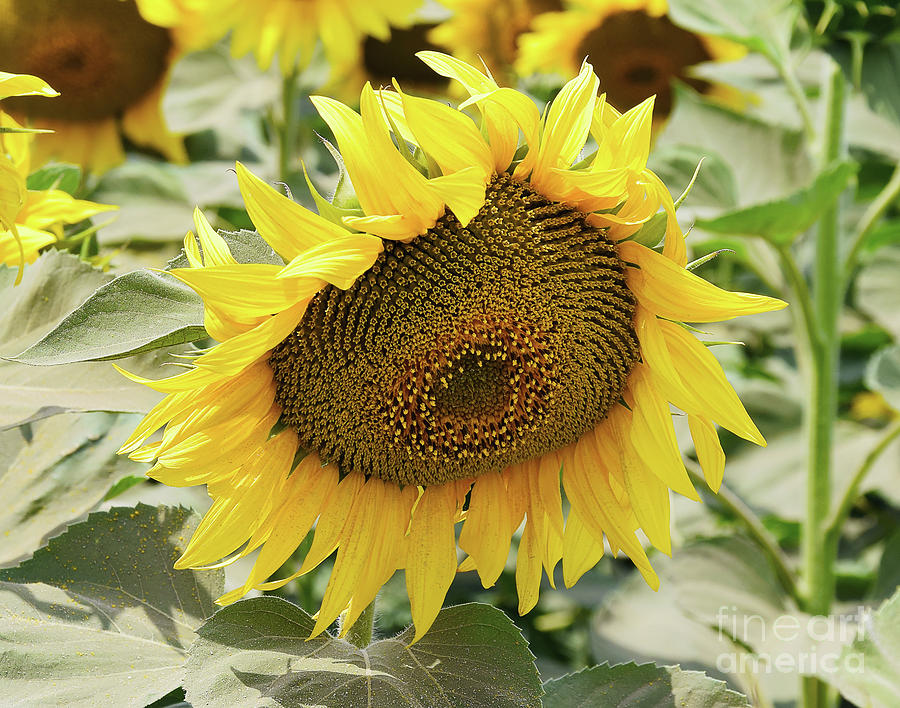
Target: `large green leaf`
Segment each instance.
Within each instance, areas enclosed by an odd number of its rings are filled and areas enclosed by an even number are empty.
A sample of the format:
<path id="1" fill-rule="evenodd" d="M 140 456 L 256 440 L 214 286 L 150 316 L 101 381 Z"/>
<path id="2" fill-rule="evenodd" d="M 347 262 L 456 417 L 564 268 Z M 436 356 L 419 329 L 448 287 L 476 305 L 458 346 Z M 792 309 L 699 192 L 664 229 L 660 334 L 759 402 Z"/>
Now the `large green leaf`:
<path id="1" fill-rule="evenodd" d="M 861 636 L 845 649 L 840 658 L 837 674 L 827 678 L 837 685 L 844 697 L 856 705 L 874 708 L 894 708 L 900 695 L 900 589 L 890 599 L 884 602 L 874 614 L 868 616 L 861 626 Z"/>
<path id="2" fill-rule="evenodd" d="M 888 404 L 896 410 L 900 412 L 900 345 L 895 344 L 884 348 L 875 353 L 868 363 L 866 371 L 866 385 L 872 390 L 881 393 Z"/>
<path id="3" fill-rule="evenodd" d="M 203 303 L 192 289 L 170 275 L 151 271 L 135 271 L 121 276 L 102 286 L 44 337 L 12 360 L 33 365 L 51 365 L 124 358 L 148 351 L 195 341 L 206 337 Z"/>
<path id="4" fill-rule="evenodd" d="M 218 46 L 207 50 L 187 54 L 173 65 L 163 102 L 163 107 L 168 124 L 172 130 L 184 133 L 192 133 L 211 128 L 228 130 L 239 121 L 240 112 L 248 109 L 255 110 L 270 106 L 280 95 L 281 83 L 273 72 L 261 73 L 254 62 L 233 59 L 226 46 Z"/>
<path id="5" fill-rule="evenodd" d="M 257 705 L 265 698 L 267 705 L 295 706 L 310 705 L 338 708 L 346 706 L 444 708 L 463 706 L 470 708 L 539 707 L 541 688 L 533 658 L 517 627 L 500 611 L 487 605 L 469 604 L 444 609 L 428 632 L 417 644 L 410 644 L 414 633 L 411 627 L 393 639 L 375 641 L 363 650 L 329 635 L 307 640 L 316 622 L 299 607 L 273 596 L 241 601 L 221 610 L 200 628 L 185 669 L 186 700 L 195 708 L 211 708 L 226 705 Z"/>
<path id="6" fill-rule="evenodd" d="M 147 412 L 160 400 L 161 395 L 122 376 L 108 363 L 79 363 L 46 368 L 0 359 L 0 429 L 67 411 Z M 16 269 L 0 265 L 0 301 L 4 302 L 0 315 L 0 357 L 10 357 L 22 352 L 55 327 L 60 320 L 83 302 L 98 288 L 110 281 L 111 277 L 66 253 L 51 250 L 27 267 L 21 285 L 13 287 Z M 125 369 L 154 378 L 162 376 L 161 364 L 168 356 L 164 349 L 130 358 L 120 362 Z"/>
<path id="7" fill-rule="evenodd" d="M 745 500 L 759 515 L 772 515 L 788 521 L 802 522 L 805 512 L 797 500 L 806 498 L 806 475 L 797 472 L 804 469 L 808 458 L 807 443 L 797 430 L 769 439 L 767 448 L 749 448 L 741 454 L 729 458 L 725 482 Z M 854 422 L 843 420 L 836 423 L 833 459 L 832 508 L 839 504 L 840 497 L 863 460 L 882 437 L 882 432 Z M 894 441 L 876 461 L 861 485 L 860 494 L 875 490 L 895 503 L 900 503 L 900 491 L 896 482 L 900 468 L 900 441 Z"/>
<path id="8" fill-rule="evenodd" d="M 749 702 L 744 696 L 728 689 L 724 682 L 712 679 L 701 672 L 683 670 L 676 666 L 628 663 L 612 666 L 606 664 L 590 668 L 544 683 L 543 708 L 570 708 L 577 706 L 605 708 L 680 708 L 685 705 L 694 708 L 749 708 Z"/>
<path id="9" fill-rule="evenodd" d="M 240 263 L 257 263 L 279 265 L 284 265 L 284 261 L 257 232 L 248 230 L 241 230 L 236 232 L 222 231 L 218 232 L 225 241 L 233 257 Z M 182 248 L 182 252 L 167 264 L 167 270 L 191 267 L 188 260 Z"/>
<path id="10" fill-rule="evenodd" d="M 817 221 L 824 210 L 831 206 L 846 188 L 857 169 L 857 164 L 849 162 L 839 162 L 826 169 L 814 179 L 811 184 L 783 198 L 724 213 L 712 219 L 698 219 L 697 226 L 706 231 L 723 234 L 759 236 L 777 245 L 788 245 Z"/>
<path id="11" fill-rule="evenodd" d="M 27 439 L 22 428 L 14 428 L 0 433 L 0 446 L 9 456 L 7 463 L 0 462 L 0 498 L 7 500 L 0 508 L 0 567 L 32 554 L 52 534 L 91 509 L 102 500 L 115 482 L 132 475 L 142 475 L 148 466 L 117 455 L 116 451 L 138 422 L 139 416 L 91 413 L 61 415 L 31 424 Z"/>
<path id="12" fill-rule="evenodd" d="M 688 202 L 693 206 L 706 206 L 722 208 L 736 207 L 738 200 L 738 194 L 732 169 L 717 155 L 708 153 L 701 147 L 683 145 L 669 145 L 651 153 L 649 165 L 669 188 L 676 191 L 675 196 L 689 185 L 695 172 L 702 161 L 695 181 L 687 198 Z"/>
<path id="13" fill-rule="evenodd" d="M 652 559 L 661 581 L 659 592 L 653 592 L 639 576 L 626 579 L 618 589 L 607 597 L 592 619 L 592 644 L 594 656 L 611 662 L 648 661 L 704 671 L 715 678 L 727 680 L 733 687 L 746 694 L 760 693 L 773 701 L 789 701 L 795 698 L 799 682 L 796 676 L 773 670 L 753 674 L 757 653 L 775 656 L 787 649 L 773 637 L 772 628 L 780 616 L 794 617 L 798 615 L 765 557 L 756 545 L 741 537 L 732 536 L 704 540 L 676 549 L 671 559 L 658 554 Z M 751 668 L 741 672 L 742 661 Z"/>
<path id="14" fill-rule="evenodd" d="M 888 331 L 896 341 L 900 341 L 900 281 L 897 276 L 900 271 L 900 246 L 889 246 L 879 250 L 876 257 L 862 268 L 856 280 L 856 304 L 878 324 Z"/>
<path id="15" fill-rule="evenodd" d="M 900 586 L 900 527 L 886 540 L 877 575 L 873 594 L 875 598 L 885 599 L 894 594 Z"/>
<path id="16" fill-rule="evenodd" d="M 72 195 L 77 191 L 82 179 L 82 171 L 80 166 L 66 163 L 51 163 L 30 174 L 27 179 L 27 187 L 31 190 L 59 189 Z"/>
<path id="17" fill-rule="evenodd" d="M 700 34 L 719 36 L 742 44 L 751 50 L 760 52 L 779 62 L 787 62 L 791 36 L 799 13 L 799 3 L 788 0 L 669 0 L 669 15 L 674 23 Z"/>
<path id="18" fill-rule="evenodd" d="M 86 521 L 73 526 L 15 569 L 0 570 L 0 653 L 3 657 L 0 690 L 3 700 L 18 706 L 142 706 L 164 696 L 181 684 L 186 653 L 200 623 L 214 612 L 213 600 L 223 589 L 223 571 L 175 571 L 172 566 L 199 521 L 188 509 L 141 506 L 91 514 Z"/>
<path id="19" fill-rule="evenodd" d="M 797 185 L 810 182 L 813 176 L 811 163 L 799 132 L 777 128 L 708 100 L 684 86 L 675 86 L 675 108 L 658 142 L 658 149 L 681 145 L 692 147 L 699 156 L 709 155 L 721 163 L 729 166 L 734 176 L 734 186 L 737 202 L 735 206 L 746 206 L 781 198 L 795 190 Z M 705 209 L 699 214 L 706 216 L 717 214 L 717 210 Z M 683 207 L 693 207 L 689 198 Z"/>

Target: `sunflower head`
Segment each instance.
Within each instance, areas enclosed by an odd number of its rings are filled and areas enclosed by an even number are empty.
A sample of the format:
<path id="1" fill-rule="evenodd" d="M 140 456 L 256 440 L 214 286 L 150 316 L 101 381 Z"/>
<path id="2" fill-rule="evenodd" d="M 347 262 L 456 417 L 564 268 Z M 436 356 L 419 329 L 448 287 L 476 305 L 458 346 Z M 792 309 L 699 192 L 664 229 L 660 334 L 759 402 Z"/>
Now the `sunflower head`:
<path id="1" fill-rule="evenodd" d="M 673 24 L 667 16 L 666 0 L 573 0 L 564 11 L 545 14 L 535 19 L 531 31 L 521 37 L 516 67 L 520 73 L 555 72 L 566 74 L 575 70 L 586 55 L 593 63 L 609 101 L 619 109 L 627 110 L 656 95 L 655 111 L 658 118 L 667 116 L 672 107 L 672 81 L 679 80 L 704 93 L 724 94 L 724 90 L 690 76 L 689 67 L 709 60 L 728 60 L 739 58 L 744 52 L 739 46 L 717 38 L 694 34 Z"/>
<path id="2" fill-rule="evenodd" d="M 25 96 L 10 101 L 8 107 L 21 119 L 63 134 L 40 139 L 35 145 L 40 161 L 53 156 L 102 170 L 123 160 L 120 131 L 138 144 L 157 149 L 176 162 L 185 159 L 181 141 L 167 132 L 160 110 L 161 94 L 169 69 L 179 51 L 172 31 L 144 20 L 137 0 L 88 0 L 76 3 L 54 0 L 33 3 L 27 0 L 0 0 L 0 65 L 15 71 L 43 76 L 62 93 L 57 101 L 48 102 Z"/>
<path id="3" fill-rule="evenodd" d="M 686 270 L 686 250 L 670 193 L 647 167 L 653 99 L 620 114 L 598 95 L 599 80 L 587 62 L 541 116 L 532 100 L 443 53 L 421 52 L 420 59 L 471 94 L 464 111 L 402 91 L 363 88 L 359 113 L 326 96 L 312 99 L 336 140 L 359 201 L 359 210 L 330 221 L 296 204 L 237 164 L 237 177 L 250 217 L 284 264 L 239 264 L 200 213 L 184 245 L 191 267 L 171 271 L 204 298 L 207 330 L 220 343 L 196 358 L 192 370 L 168 379 L 143 382 L 166 394 L 122 448 L 137 459 L 156 460 L 150 476 L 172 485 L 207 484 L 214 503 L 177 565 L 181 568 L 228 563 L 261 549 L 246 583 L 219 599 L 230 603 L 252 588 L 277 588 L 337 553 L 314 633 L 321 633 L 345 609 L 347 629 L 396 569 L 404 568 L 418 638 L 431 625 L 457 570 L 476 570 L 486 588 L 501 574 L 513 536 L 521 526 L 516 574 L 522 613 L 534 606 L 543 571 L 551 580 L 560 561 L 567 586 L 593 566 L 608 547 L 628 554 L 651 585 L 659 584 L 636 533 L 641 528 L 654 546 L 669 553 L 669 490 L 697 499 L 674 437 L 669 401 L 687 414 L 698 458 L 714 490 L 721 483 L 724 459 L 713 421 L 754 442 L 765 444 L 712 355 L 680 322 L 703 322 L 783 308 L 784 302 L 761 296 L 723 291 Z M 659 211 L 668 223 L 661 251 L 630 240 Z M 268 582 L 313 526 L 313 542 L 297 574 Z M 455 527 L 462 523 L 458 545 L 469 557 L 459 566 Z M 579 161 L 589 135 L 598 149 Z M 162 439 L 146 442 L 163 425 Z"/>

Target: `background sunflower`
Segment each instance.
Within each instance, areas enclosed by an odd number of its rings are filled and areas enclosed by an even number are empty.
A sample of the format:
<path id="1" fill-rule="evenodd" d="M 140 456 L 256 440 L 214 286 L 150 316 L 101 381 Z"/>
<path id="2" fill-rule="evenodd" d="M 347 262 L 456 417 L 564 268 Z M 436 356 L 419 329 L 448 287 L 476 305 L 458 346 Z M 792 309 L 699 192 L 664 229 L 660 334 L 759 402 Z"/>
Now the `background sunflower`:
<path id="1" fill-rule="evenodd" d="M 609 101 L 620 110 L 627 110 L 651 96 L 656 95 L 656 118 L 666 117 L 672 109 L 671 83 L 676 79 L 703 93 L 730 95 L 727 90 L 717 88 L 708 82 L 691 77 L 688 70 L 693 65 L 708 61 L 730 61 L 741 57 L 746 52 L 740 45 L 695 33 L 677 26 L 668 18 L 666 0 L 568 0 L 561 11 L 543 14 L 533 20 L 530 31 L 519 37 L 516 70 L 525 75 L 535 72 L 570 74 L 577 70 L 584 57 L 589 57 L 595 67 Z"/>
<path id="2" fill-rule="evenodd" d="M 155 150 L 174 162 L 183 162 L 186 157 L 181 139 L 168 131 L 161 110 L 161 99 L 170 67 L 182 50 L 174 32 L 147 22 L 141 14 L 142 4 L 133 0 L 106 0 L 35 2 L 24 0 L 3 0 L 0 4 L 0 65 L 11 71 L 44 77 L 62 93 L 56 102 L 43 102 L 26 96 L 8 102 L 7 108 L 23 123 L 57 132 L 41 137 L 34 146 L 36 163 L 42 164 L 51 158 L 75 163 L 100 172 L 124 161 L 123 135 L 137 145 Z"/>

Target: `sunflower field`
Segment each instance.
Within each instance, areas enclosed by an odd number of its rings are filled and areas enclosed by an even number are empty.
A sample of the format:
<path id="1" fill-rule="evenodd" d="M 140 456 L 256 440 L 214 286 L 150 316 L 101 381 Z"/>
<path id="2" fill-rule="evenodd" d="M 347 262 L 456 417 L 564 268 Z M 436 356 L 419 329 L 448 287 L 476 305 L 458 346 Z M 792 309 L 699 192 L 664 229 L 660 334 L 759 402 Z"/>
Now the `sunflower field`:
<path id="1" fill-rule="evenodd" d="M 437 708 L 900 707 L 900 6 L 884 0 L 0 0 L 0 706 Z"/>

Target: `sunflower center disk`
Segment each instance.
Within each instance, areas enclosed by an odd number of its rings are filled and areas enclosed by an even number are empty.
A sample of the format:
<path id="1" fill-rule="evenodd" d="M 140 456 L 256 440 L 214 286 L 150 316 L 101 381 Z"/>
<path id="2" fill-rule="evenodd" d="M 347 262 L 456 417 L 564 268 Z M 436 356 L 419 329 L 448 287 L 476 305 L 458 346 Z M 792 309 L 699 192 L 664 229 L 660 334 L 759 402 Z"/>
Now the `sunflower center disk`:
<path id="1" fill-rule="evenodd" d="M 666 16 L 654 17 L 640 11 L 621 11 L 606 18 L 601 25 L 587 34 L 574 53 L 579 63 L 584 56 L 589 56 L 613 105 L 624 111 L 638 104 L 651 95 L 657 95 L 655 106 L 658 115 L 667 115 L 672 109 L 671 80 L 677 78 L 702 92 L 710 86 L 705 82 L 688 76 L 685 71 L 688 66 L 712 59 L 705 47 L 697 36 L 673 24 Z"/>
<path id="2" fill-rule="evenodd" d="M 634 299 L 625 283 L 624 266 L 604 232 L 587 224 L 583 214 L 563 204 L 549 201 L 505 174 L 490 181 L 482 209 L 465 229 L 450 213 L 410 243 L 388 242 L 377 262 L 347 292 L 328 286 L 313 299 L 299 327 L 273 350 L 270 359 L 284 422 L 296 430 L 303 445 L 347 471 L 354 470 L 401 484 L 439 484 L 501 469 L 570 444 L 603 418 L 619 397 L 640 353 L 633 327 Z"/>
<path id="3" fill-rule="evenodd" d="M 0 64 L 6 72 L 36 74 L 62 94 L 52 100 L 40 97 L 11 98 L 5 102 L 9 108 L 23 112 L 32 117 L 55 118 L 73 121 L 91 121 L 117 117 L 149 93 L 161 80 L 166 70 L 171 41 L 168 30 L 148 23 L 140 16 L 134 0 L 40 0 L 0 0 Z"/>

